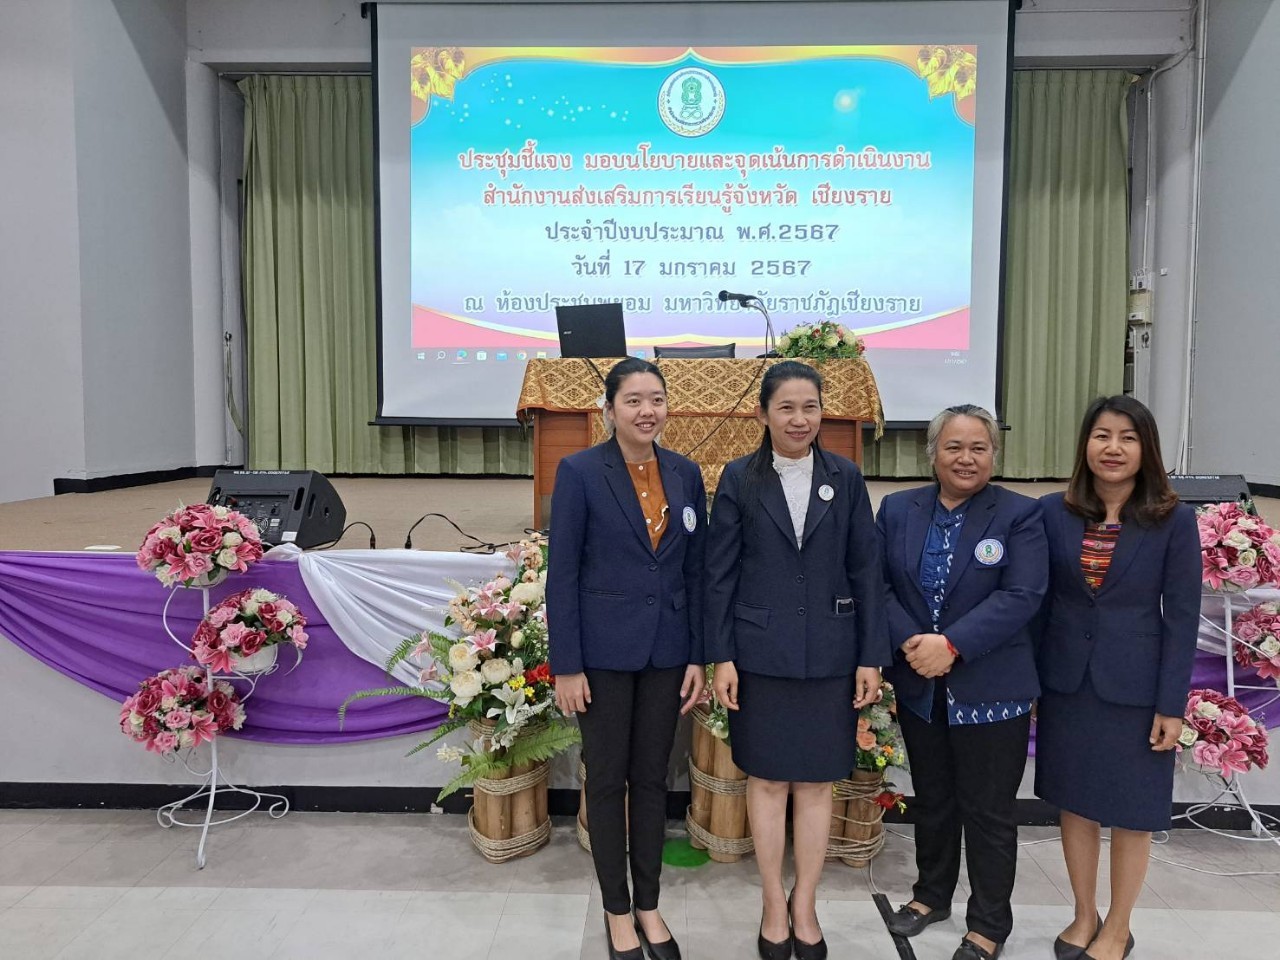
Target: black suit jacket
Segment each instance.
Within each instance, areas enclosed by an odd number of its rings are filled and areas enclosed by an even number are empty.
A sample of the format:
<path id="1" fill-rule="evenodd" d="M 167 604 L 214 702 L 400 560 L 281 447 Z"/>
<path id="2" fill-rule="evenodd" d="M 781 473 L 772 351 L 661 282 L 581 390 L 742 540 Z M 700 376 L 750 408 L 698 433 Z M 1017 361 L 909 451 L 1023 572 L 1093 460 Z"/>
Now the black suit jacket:
<path id="1" fill-rule="evenodd" d="M 707 551 L 707 592 L 704 634 L 708 658 L 714 662 L 733 661 L 739 669 L 780 678 L 845 677 L 861 666 L 883 666 L 890 662 L 877 535 L 864 479 L 854 462 L 815 448 L 813 476 L 801 549 L 797 547 L 793 526 L 778 474 L 770 467 L 759 488 L 759 503 L 743 503 L 743 482 L 750 456 L 734 461 L 725 467 L 713 505 Z M 753 522 L 744 524 L 744 510 L 753 510 Z M 832 488 L 829 500 L 819 495 L 824 485 Z"/>

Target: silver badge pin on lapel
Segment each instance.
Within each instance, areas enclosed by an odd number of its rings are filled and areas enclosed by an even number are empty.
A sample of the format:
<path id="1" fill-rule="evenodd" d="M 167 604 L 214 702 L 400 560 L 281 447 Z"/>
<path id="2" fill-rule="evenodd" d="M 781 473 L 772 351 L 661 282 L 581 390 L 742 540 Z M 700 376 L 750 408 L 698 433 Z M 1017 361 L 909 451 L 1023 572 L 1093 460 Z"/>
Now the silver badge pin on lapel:
<path id="1" fill-rule="evenodd" d="M 819 488 L 818 493 L 819 498 L 825 501 L 831 501 L 834 497 L 834 488 L 826 483 Z"/>
<path id="2" fill-rule="evenodd" d="M 683 524 L 686 530 L 691 533 L 696 529 L 697 521 L 697 516 L 695 511 L 692 506 L 685 506 L 682 512 L 682 518 Z"/>

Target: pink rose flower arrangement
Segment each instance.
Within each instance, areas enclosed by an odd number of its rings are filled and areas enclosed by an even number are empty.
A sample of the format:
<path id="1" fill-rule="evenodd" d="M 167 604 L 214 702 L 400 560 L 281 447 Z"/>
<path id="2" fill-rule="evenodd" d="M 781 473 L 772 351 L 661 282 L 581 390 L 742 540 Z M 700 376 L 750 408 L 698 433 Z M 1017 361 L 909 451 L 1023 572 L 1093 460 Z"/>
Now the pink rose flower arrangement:
<path id="1" fill-rule="evenodd" d="M 1238 502 L 1205 505 L 1196 513 L 1202 550 L 1203 582 L 1210 589 L 1236 593 L 1259 587 L 1280 586 L 1280 535 L 1258 517 L 1248 513 Z"/>
<path id="2" fill-rule="evenodd" d="M 1268 764 L 1268 737 L 1266 729 L 1251 717 L 1247 709 L 1235 699 L 1211 689 L 1199 689 L 1190 691 L 1184 716 L 1183 730 L 1178 742 L 1179 753 L 1190 748 L 1192 762 L 1226 779 L 1235 773 L 1244 773 L 1255 767 L 1263 770 Z"/>
<path id="3" fill-rule="evenodd" d="M 191 748 L 212 740 L 222 731 L 240 729 L 245 719 L 244 708 L 234 688 L 227 681 L 211 681 L 203 667 L 187 666 L 166 670 L 141 682 L 138 692 L 124 700 L 120 715 L 121 730 L 132 739 L 145 745 L 148 751 L 164 755 Z"/>
<path id="4" fill-rule="evenodd" d="M 263 552 L 259 529 L 250 519 L 226 507 L 198 504 L 181 508 L 154 525 L 148 532 L 137 554 L 139 568 L 153 572 L 165 586 L 204 586 L 217 581 L 231 571 L 245 572 L 250 564 L 261 558 Z"/>
<path id="5" fill-rule="evenodd" d="M 1256 669 L 1260 678 L 1280 681 L 1280 602 L 1264 602 L 1239 615 L 1234 622 L 1233 654 L 1237 663 L 1246 667 Z"/>
<path id="6" fill-rule="evenodd" d="M 280 644 L 291 644 L 298 652 L 299 659 L 307 644 L 306 618 L 296 606 L 284 597 L 264 589 L 246 590 L 223 599 L 206 614 L 192 638 L 192 655 L 200 663 L 217 672 L 232 672 L 238 659 L 256 654 L 265 647 Z"/>

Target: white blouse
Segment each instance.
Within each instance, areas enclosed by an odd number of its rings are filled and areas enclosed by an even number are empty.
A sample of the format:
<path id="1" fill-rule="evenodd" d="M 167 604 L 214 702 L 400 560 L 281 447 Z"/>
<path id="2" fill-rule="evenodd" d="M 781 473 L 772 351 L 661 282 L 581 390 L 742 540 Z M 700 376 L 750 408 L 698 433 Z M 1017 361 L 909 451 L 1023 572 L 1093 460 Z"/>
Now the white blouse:
<path id="1" fill-rule="evenodd" d="M 803 534 L 812 484 L 813 468 L 813 453 L 811 448 L 802 459 L 793 459 L 782 456 L 775 451 L 773 453 L 773 467 L 779 476 L 790 515 L 798 548 L 802 546 Z"/>

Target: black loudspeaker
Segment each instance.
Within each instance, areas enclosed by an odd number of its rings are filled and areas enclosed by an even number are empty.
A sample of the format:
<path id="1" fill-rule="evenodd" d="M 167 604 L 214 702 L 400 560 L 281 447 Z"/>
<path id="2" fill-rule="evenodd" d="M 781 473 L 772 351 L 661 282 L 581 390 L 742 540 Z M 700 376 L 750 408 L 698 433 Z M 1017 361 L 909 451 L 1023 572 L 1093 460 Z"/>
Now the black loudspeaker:
<path id="1" fill-rule="evenodd" d="M 1173 489 L 1183 502 L 1196 506 L 1208 503 L 1231 502 L 1247 502 L 1251 500 L 1251 494 L 1244 475 L 1171 475 L 1169 479 Z"/>
<path id="2" fill-rule="evenodd" d="M 345 506 L 326 477 L 314 471 L 276 471 L 220 470 L 215 473 L 207 503 L 230 507 L 253 520 L 259 528 L 263 543 L 272 546 L 292 542 L 303 549 L 340 539 L 346 517 Z"/>

